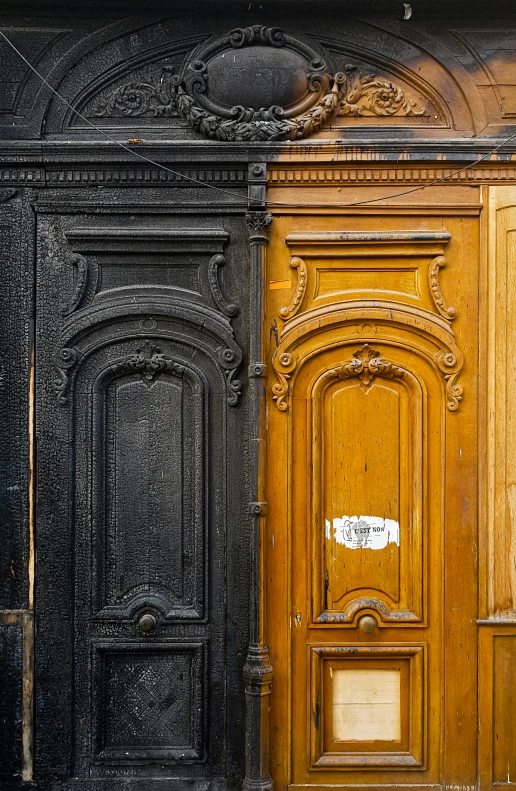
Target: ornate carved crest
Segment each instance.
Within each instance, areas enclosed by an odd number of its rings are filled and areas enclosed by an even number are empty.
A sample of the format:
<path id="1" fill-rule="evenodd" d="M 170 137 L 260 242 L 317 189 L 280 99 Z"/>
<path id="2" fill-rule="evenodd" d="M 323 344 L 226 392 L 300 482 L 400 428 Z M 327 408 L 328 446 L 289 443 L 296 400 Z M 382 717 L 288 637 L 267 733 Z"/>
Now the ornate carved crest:
<path id="1" fill-rule="evenodd" d="M 392 81 L 378 75 L 361 73 L 355 65 L 347 64 L 342 72 L 332 73 L 323 57 L 309 45 L 287 34 L 279 28 L 255 25 L 244 28 L 236 28 L 224 36 L 210 40 L 197 47 L 185 60 L 180 68 L 164 67 L 117 86 L 111 93 L 104 92 L 93 108 L 93 114 L 102 117 L 180 117 L 193 129 L 209 139 L 240 142 L 263 141 L 293 141 L 305 138 L 317 132 L 335 116 L 417 116 L 425 114 L 425 108 Z"/>

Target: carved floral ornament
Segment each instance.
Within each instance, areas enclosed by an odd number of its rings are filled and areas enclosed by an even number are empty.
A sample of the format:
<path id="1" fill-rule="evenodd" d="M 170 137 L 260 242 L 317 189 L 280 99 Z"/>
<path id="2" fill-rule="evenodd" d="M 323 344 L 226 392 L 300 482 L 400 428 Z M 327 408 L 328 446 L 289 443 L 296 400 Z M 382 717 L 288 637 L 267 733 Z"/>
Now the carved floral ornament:
<path id="1" fill-rule="evenodd" d="M 362 73 L 355 65 L 347 64 L 342 72 L 330 74 L 323 58 L 308 45 L 286 34 L 280 28 L 255 25 L 250 27 L 234 29 L 225 36 L 203 44 L 187 57 L 182 66 L 166 66 L 142 79 L 128 81 L 97 100 L 93 107 L 93 115 L 100 117 L 180 117 L 193 129 L 209 139 L 240 142 L 259 141 L 296 141 L 316 133 L 335 116 L 416 116 L 425 114 L 425 109 L 399 86 L 384 77 Z"/>

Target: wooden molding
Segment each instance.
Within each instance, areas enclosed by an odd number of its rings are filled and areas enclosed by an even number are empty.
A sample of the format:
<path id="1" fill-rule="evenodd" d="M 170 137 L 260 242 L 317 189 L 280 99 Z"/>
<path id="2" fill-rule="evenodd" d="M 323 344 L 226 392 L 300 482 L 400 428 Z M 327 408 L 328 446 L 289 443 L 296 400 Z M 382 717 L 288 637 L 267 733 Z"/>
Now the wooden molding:
<path id="1" fill-rule="evenodd" d="M 516 181 L 516 166 L 501 167 L 500 165 L 475 167 L 457 172 L 462 165 L 443 167 L 425 165 L 407 168 L 399 167 L 388 167 L 380 168 L 376 166 L 351 167 L 346 165 L 338 167 L 327 167 L 323 164 L 318 166 L 300 165 L 289 166 L 271 165 L 268 171 L 268 182 L 270 186 L 281 186 L 285 185 L 302 187 L 325 186 L 342 186 L 359 183 L 365 186 L 371 184 L 424 184 L 445 178 L 449 183 L 475 184 L 502 181 Z"/>

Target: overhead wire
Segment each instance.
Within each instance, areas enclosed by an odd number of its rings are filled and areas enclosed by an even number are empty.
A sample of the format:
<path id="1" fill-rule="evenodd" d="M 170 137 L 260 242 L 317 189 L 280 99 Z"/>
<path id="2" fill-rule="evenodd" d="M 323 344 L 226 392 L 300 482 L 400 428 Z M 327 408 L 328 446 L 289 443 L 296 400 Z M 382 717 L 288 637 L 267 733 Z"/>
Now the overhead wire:
<path id="1" fill-rule="evenodd" d="M 245 198 L 240 194 L 209 183 L 173 169 L 142 154 L 129 145 L 121 142 L 112 136 L 85 116 L 63 97 L 28 60 L 7 36 L 0 29 L 0 35 L 29 68 L 53 94 L 81 120 L 109 141 L 122 149 L 134 157 L 154 167 L 167 172 L 181 179 L 206 187 L 234 198 L 249 205 L 249 198 Z M 345 203 L 336 201 L 329 203 L 312 203 L 307 204 L 277 201 L 266 201 L 267 207 L 302 208 L 349 208 L 379 202 L 385 202 L 414 193 L 449 180 L 489 159 L 503 147 L 516 138 L 515 132 L 481 157 L 473 160 L 468 164 L 444 176 L 421 185 L 394 194 Z"/>

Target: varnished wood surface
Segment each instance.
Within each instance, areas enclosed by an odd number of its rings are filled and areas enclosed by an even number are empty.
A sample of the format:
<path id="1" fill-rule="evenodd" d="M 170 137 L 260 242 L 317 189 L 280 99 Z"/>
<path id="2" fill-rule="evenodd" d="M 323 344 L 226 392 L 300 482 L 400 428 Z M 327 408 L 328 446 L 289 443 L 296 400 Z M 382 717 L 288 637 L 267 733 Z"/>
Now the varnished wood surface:
<path id="1" fill-rule="evenodd" d="M 268 394 L 267 638 L 275 674 L 271 704 L 271 771 L 277 788 L 407 785 L 413 787 L 475 786 L 477 759 L 477 716 L 476 607 L 478 369 L 480 232 L 478 219 L 468 209 L 481 195 L 450 187 L 441 200 L 458 208 L 438 214 L 439 201 L 421 201 L 417 210 L 391 208 L 385 216 L 362 210 L 354 216 L 276 216 L 271 232 L 267 281 L 275 284 L 290 279 L 291 288 L 269 287 L 267 317 L 270 359 Z M 400 741 L 373 739 L 336 738 L 333 734 L 332 674 L 337 667 L 362 670 L 401 669 Z M 378 548 L 349 544 L 342 517 L 349 529 L 357 525 L 367 535 L 368 516 L 379 533 L 391 526 L 390 540 L 376 539 Z M 363 634 L 357 623 L 365 614 L 374 616 L 377 626 L 372 634 Z"/>

